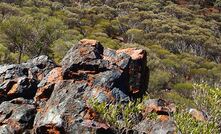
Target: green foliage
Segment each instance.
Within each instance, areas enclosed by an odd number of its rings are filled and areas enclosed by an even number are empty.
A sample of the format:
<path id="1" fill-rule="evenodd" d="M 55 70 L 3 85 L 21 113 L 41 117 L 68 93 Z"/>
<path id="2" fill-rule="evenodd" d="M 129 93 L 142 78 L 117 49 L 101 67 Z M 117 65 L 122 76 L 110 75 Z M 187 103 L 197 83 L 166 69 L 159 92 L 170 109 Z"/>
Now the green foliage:
<path id="1" fill-rule="evenodd" d="M 3 63 L 4 61 L 5 59 L 6 61 L 7 49 L 4 45 L 0 44 L 0 63 Z"/>
<path id="2" fill-rule="evenodd" d="M 169 81 L 171 77 L 171 74 L 169 72 L 158 70 L 154 71 L 149 73 L 151 73 L 150 75 L 149 84 L 149 88 L 152 89 L 159 89 L 166 88 L 165 86 L 169 84 Z"/>
<path id="3" fill-rule="evenodd" d="M 174 118 L 179 129 L 180 129 L 181 133 L 186 134 L 218 134 L 219 132 L 216 125 L 212 122 L 204 122 L 198 121 L 193 118 L 192 118 L 190 114 L 184 111 L 180 111 L 174 114 Z"/>
<path id="4" fill-rule="evenodd" d="M 125 128 L 123 127 L 132 128 L 137 123 L 137 119 L 139 115 L 144 109 L 144 102 L 140 100 L 132 101 L 127 102 L 129 103 L 122 104 L 124 103 L 109 104 L 105 102 L 99 103 L 98 101 L 94 100 L 90 100 L 89 103 L 94 110 L 99 114 L 101 118 L 111 125 L 112 125 L 119 128 Z M 156 115 L 155 114 L 151 114 L 147 116 L 150 119 L 156 119 Z M 147 96 L 144 98 L 146 99 L 149 97 Z"/>
<path id="5" fill-rule="evenodd" d="M 150 96 L 160 98 L 167 100 L 168 101 L 174 102 L 176 105 L 180 106 L 178 105 L 181 105 L 185 107 L 196 107 L 196 105 L 192 99 L 188 97 L 187 99 L 185 96 L 184 96 L 175 91 L 165 92 L 158 92 L 160 91 L 157 92 L 153 95 Z"/>
<path id="6" fill-rule="evenodd" d="M 221 120 L 221 108 L 220 110 L 221 104 L 221 89 L 219 88 L 217 88 L 211 87 L 205 84 L 195 84 L 194 87 L 193 97 L 195 102 L 199 109 L 200 109 L 206 112 L 209 116 L 209 121 L 216 123 L 219 123 Z"/>
<path id="7" fill-rule="evenodd" d="M 191 94 L 193 90 L 193 86 L 192 83 L 178 83 L 174 85 L 173 88 L 173 89 L 179 93 L 179 94 L 184 95 L 182 96 L 189 98 L 187 97 L 191 97 L 190 94 Z"/>
<path id="8" fill-rule="evenodd" d="M 143 36 L 141 35 L 143 35 L 143 31 L 138 29 L 129 29 L 126 33 L 126 34 L 128 37 L 128 41 L 129 43 L 138 42 L 142 40 Z"/>
<path id="9" fill-rule="evenodd" d="M 175 113 L 174 118 L 181 132 L 185 133 L 208 134 L 210 133 L 217 134 L 219 133 L 219 124 L 221 120 L 221 109 L 220 111 L 221 103 L 221 90 L 218 88 L 209 87 L 208 85 L 204 84 L 194 84 L 193 87 L 194 88 L 193 95 L 194 100 L 196 108 L 201 110 L 205 112 L 208 116 L 208 121 L 198 121 L 191 117 L 191 115 L 185 111 L 185 107 L 182 105 L 178 105 L 178 111 Z"/>
<path id="10" fill-rule="evenodd" d="M 72 46 L 72 42 L 65 42 L 64 40 L 58 39 L 60 40 L 56 40 L 52 45 L 52 48 L 54 60 L 58 63 L 60 63 L 62 59 L 62 57 L 64 57 L 67 52 Z"/>
<path id="11" fill-rule="evenodd" d="M 35 31 L 32 28 L 33 19 L 32 18 L 28 16 L 22 17 L 17 17 L 13 16 L 8 19 L 4 21 L 3 21 L 1 29 L 5 32 L 4 33 L 7 37 L 8 44 L 7 46 L 10 51 L 15 52 L 19 52 L 18 59 L 19 64 L 21 61 L 22 55 L 27 47 L 28 47 L 31 42 L 30 41 L 36 36 L 34 35 Z"/>

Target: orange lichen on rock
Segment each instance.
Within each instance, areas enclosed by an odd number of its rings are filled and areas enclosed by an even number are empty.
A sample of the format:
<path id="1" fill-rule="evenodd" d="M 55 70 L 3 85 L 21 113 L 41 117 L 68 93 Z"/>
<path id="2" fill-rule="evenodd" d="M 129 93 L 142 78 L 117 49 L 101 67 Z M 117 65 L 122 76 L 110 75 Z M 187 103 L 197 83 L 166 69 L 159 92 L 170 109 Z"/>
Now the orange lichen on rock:
<path id="1" fill-rule="evenodd" d="M 37 80 L 39 80 L 39 81 L 43 79 L 44 78 L 44 74 L 42 73 L 37 73 Z"/>
<path id="2" fill-rule="evenodd" d="M 83 45 L 92 45 L 92 46 L 97 44 L 99 42 L 97 40 L 87 39 L 84 39 L 80 40 L 80 43 Z"/>
<path id="3" fill-rule="evenodd" d="M 43 131 L 46 132 L 48 134 L 62 134 L 61 130 L 58 130 L 60 129 L 52 125 L 46 125 L 46 127 L 42 129 L 46 129 Z"/>
<path id="4" fill-rule="evenodd" d="M 89 108 L 88 110 L 87 108 L 85 115 L 84 114 L 84 119 L 88 120 L 92 120 L 96 118 L 97 114 L 96 116 L 96 112 Z"/>
<path id="5" fill-rule="evenodd" d="M 207 119 L 203 113 L 203 112 L 200 111 L 196 109 L 190 109 L 189 112 L 190 115 L 192 115 L 192 117 L 199 121 L 206 121 Z"/>
<path id="6" fill-rule="evenodd" d="M 50 74 L 48 77 L 47 83 L 51 83 L 61 80 L 63 80 L 62 73 L 62 68 L 60 67 L 56 67 L 58 68 L 54 68 L 49 74 Z"/>
<path id="7" fill-rule="evenodd" d="M 171 118 L 167 115 L 158 115 L 157 118 L 161 121 L 167 121 Z"/>
<path id="8" fill-rule="evenodd" d="M 16 130 L 20 130 L 22 126 L 18 123 L 20 122 L 17 122 L 11 119 L 8 119 L 3 122 L 3 123 L 8 124 L 8 125 Z"/>
<path id="9" fill-rule="evenodd" d="M 48 89 L 49 91 L 49 85 L 44 86 L 46 87 L 38 88 L 38 89 L 34 98 L 35 101 L 38 100 L 42 99 L 40 100 L 44 99 L 47 100 L 48 98 L 46 94 L 48 93 L 46 93 Z"/>
<path id="10" fill-rule="evenodd" d="M 62 73 L 62 69 L 61 67 L 57 67 L 55 68 L 49 72 L 48 76 L 47 74 L 47 79 L 44 81 L 46 81 L 46 85 L 42 87 L 38 88 L 36 94 L 34 98 L 35 100 L 44 99 L 48 99 L 49 95 L 53 90 L 53 84 L 54 84 L 59 81 L 63 80 Z"/>
<path id="11" fill-rule="evenodd" d="M 8 95 L 10 96 L 11 95 L 15 94 L 18 89 L 18 84 L 16 84 L 18 83 L 14 84 L 7 94 Z"/>
<path id="12" fill-rule="evenodd" d="M 147 105 L 145 109 L 145 112 L 144 113 L 156 112 L 161 111 L 162 107 L 159 106 L 154 103 L 150 103 L 152 104 Z"/>
<path id="13" fill-rule="evenodd" d="M 116 53 L 121 53 L 122 52 L 127 54 L 130 55 L 133 60 L 143 59 L 142 58 L 144 57 L 145 53 L 146 52 L 142 49 L 130 48 L 126 48 L 128 49 L 121 49 L 116 51 Z"/>

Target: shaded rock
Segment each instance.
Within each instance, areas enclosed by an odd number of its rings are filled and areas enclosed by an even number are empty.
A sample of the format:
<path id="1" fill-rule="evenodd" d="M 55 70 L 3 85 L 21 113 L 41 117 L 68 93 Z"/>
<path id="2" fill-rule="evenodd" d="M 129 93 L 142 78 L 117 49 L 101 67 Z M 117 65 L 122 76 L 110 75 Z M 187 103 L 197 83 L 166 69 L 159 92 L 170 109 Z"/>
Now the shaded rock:
<path id="1" fill-rule="evenodd" d="M 194 118 L 199 121 L 206 121 L 207 120 L 207 116 L 202 112 L 196 109 L 192 109 L 192 107 L 189 111 L 189 114 Z"/>
<path id="2" fill-rule="evenodd" d="M 34 96 L 36 92 L 37 88 L 37 81 L 33 79 L 31 79 L 25 76 L 21 77 L 20 77 L 15 80 L 8 80 L 1 84 L 0 87 L 0 104 L 3 101 L 8 100 L 15 99 L 13 98 L 22 97 L 28 99 L 33 99 Z"/>
<path id="3" fill-rule="evenodd" d="M 99 89 L 97 90 L 92 90 L 93 98 L 97 98 L 99 102 L 108 102 L 112 100 L 115 101 L 129 101 L 129 91 L 127 90 L 128 88 L 128 83 L 127 79 L 122 70 L 117 69 L 113 69 L 109 71 L 102 72 L 94 76 L 95 78 L 92 85 L 94 89 Z M 100 99 L 98 99 L 104 96 L 109 99 L 104 100 Z M 97 95 L 98 97 L 95 96 Z"/>
<path id="4" fill-rule="evenodd" d="M 6 101 L 8 97 L 7 96 L 8 91 L 12 88 L 15 83 L 16 85 L 16 82 L 11 80 L 7 80 L 5 81 L 1 84 L 0 85 L 0 105 L 1 103 L 1 102 Z"/>
<path id="5" fill-rule="evenodd" d="M 32 104 L 30 104 L 26 103 L 30 101 L 26 100 L 23 100 L 25 99 L 20 98 L 20 101 L 16 100 L 8 101 L 3 102 L 0 106 L 0 124 L 1 124 L 0 128 L 0 132 L 3 133 L 20 133 L 24 131 L 26 130 L 24 129 L 28 129 L 32 128 L 32 126 L 36 110 L 35 106 Z"/>
<path id="6" fill-rule="evenodd" d="M 128 48 L 126 49 L 121 49 L 116 51 L 116 53 L 124 53 L 128 54 L 131 58 L 132 59 L 129 65 L 129 79 L 130 91 L 135 95 L 139 97 L 140 97 L 146 92 L 148 75 L 148 68 L 146 66 L 147 59 L 146 58 L 146 51 L 141 49 L 132 48 Z"/>
<path id="7" fill-rule="evenodd" d="M 28 62 L 20 64 L 4 65 L 0 66 L 0 103 L 6 100 L 10 100 L 17 97 L 23 97 L 27 99 L 32 99 L 35 95 L 37 89 L 37 85 L 39 82 L 39 80 L 43 79 L 50 70 L 57 66 L 55 63 L 46 56 L 43 55 L 30 60 Z"/>
<path id="8" fill-rule="evenodd" d="M 16 82 L 12 87 L 7 93 L 8 98 L 13 98 L 22 97 L 28 99 L 33 99 L 33 98 L 35 95 L 37 88 L 37 81 L 33 79 L 31 79 L 27 77 L 22 77 L 18 78 L 17 84 Z"/>

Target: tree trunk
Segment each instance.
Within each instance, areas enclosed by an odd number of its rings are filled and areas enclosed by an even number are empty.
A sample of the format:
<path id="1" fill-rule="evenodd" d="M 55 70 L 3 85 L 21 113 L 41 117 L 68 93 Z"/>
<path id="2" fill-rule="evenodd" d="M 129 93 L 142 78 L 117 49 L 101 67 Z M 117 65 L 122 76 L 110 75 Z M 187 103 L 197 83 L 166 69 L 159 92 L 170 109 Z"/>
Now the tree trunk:
<path id="1" fill-rule="evenodd" d="M 18 64 L 22 63 L 21 62 L 22 53 L 23 52 L 19 51 Z"/>
<path id="2" fill-rule="evenodd" d="M 23 50 L 24 46 L 19 46 L 19 50 L 18 63 L 19 65 L 21 62 L 21 60 L 23 52 L 24 48 Z"/>
<path id="3" fill-rule="evenodd" d="M 38 50 L 37 55 L 38 56 L 40 56 L 42 52 L 43 47 L 42 49 L 42 47 Z"/>

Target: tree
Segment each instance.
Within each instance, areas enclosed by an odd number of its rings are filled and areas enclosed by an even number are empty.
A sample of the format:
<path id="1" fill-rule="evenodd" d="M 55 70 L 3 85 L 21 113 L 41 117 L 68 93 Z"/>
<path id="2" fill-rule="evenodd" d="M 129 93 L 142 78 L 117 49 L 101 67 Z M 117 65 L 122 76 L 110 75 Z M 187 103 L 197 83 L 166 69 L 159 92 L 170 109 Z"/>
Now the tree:
<path id="1" fill-rule="evenodd" d="M 18 63 L 22 62 L 21 61 L 22 56 L 25 52 L 25 50 L 32 40 L 33 41 L 35 38 L 35 32 L 33 28 L 33 20 L 30 16 L 18 17 L 13 16 L 3 21 L 2 26 L 2 30 L 6 36 L 8 42 L 7 43 L 6 47 L 12 52 L 18 52 L 19 54 L 18 59 Z"/>
<path id="2" fill-rule="evenodd" d="M 49 17 L 48 19 L 44 20 L 36 20 L 35 22 L 36 36 L 35 40 L 32 45 L 29 45 L 28 48 L 28 54 L 31 56 L 38 56 L 42 54 L 46 54 L 46 55 L 51 52 L 50 47 L 53 43 L 53 42 L 61 37 L 64 30 L 66 28 L 61 20 L 54 17 Z"/>
<path id="3" fill-rule="evenodd" d="M 4 62 L 5 61 L 7 52 L 7 48 L 2 44 L 0 44 L 0 64 Z"/>
<path id="4" fill-rule="evenodd" d="M 144 32 L 142 30 L 138 29 L 129 29 L 126 33 L 126 34 L 128 38 L 128 42 L 130 43 L 137 42 L 142 42 L 140 41 L 144 38 L 143 37 Z"/>

